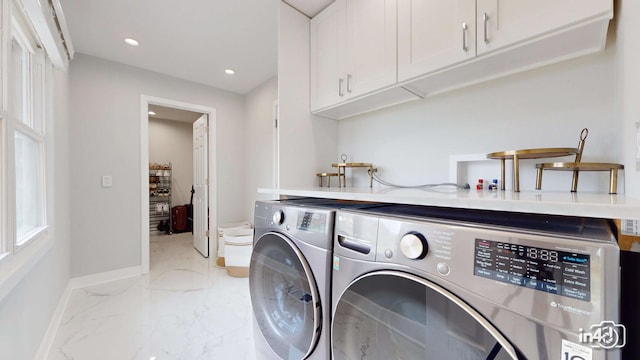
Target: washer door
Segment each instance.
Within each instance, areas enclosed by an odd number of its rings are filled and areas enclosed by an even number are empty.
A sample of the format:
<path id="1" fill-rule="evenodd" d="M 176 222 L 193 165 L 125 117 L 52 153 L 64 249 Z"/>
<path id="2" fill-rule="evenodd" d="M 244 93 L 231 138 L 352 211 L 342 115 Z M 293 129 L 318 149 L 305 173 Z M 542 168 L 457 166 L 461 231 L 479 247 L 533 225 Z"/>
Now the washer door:
<path id="1" fill-rule="evenodd" d="M 494 359 L 518 359 L 516 352 L 506 339 L 479 314 L 465 303 L 446 290 L 419 277 L 395 271 L 378 271 L 360 277 L 353 281 L 340 296 L 332 322 L 332 352 L 335 360 L 354 359 Z"/>
<path id="2" fill-rule="evenodd" d="M 261 332 L 273 351 L 282 359 L 298 360 L 306 358 L 313 350 L 318 340 L 320 334 L 322 314 L 317 287 L 310 268 L 304 257 L 297 247 L 287 238 L 281 234 L 269 232 L 261 236 L 255 243 L 250 264 L 250 290 L 253 309 L 256 321 Z"/>

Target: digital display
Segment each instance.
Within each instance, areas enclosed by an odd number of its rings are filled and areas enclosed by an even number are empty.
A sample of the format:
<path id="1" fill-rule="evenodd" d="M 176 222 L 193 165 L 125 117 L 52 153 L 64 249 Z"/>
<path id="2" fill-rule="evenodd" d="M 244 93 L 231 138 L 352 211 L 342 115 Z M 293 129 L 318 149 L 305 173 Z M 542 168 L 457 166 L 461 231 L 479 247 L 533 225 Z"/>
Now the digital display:
<path id="1" fill-rule="evenodd" d="M 590 256 L 583 254 L 499 242 L 481 239 L 475 239 L 474 275 L 515 285 L 590 302 Z"/>
<path id="2" fill-rule="evenodd" d="M 297 229 L 317 233 L 325 233 L 326 229 L 327 215 L 322 213 L 309 212 L 303 211 L 298 212 L 297 225 Z"/>

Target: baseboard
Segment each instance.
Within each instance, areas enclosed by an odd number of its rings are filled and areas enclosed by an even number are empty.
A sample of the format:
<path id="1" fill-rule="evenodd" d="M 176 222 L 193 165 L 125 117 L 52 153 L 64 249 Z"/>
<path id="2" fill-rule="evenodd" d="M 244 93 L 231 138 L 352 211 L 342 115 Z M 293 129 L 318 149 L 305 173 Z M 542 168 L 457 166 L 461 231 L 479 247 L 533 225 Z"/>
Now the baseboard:
<path id="1" fill-rule="evenodd" d="M 45 360 L 47 359 L 54 341 L 57 331 L 62 319 L 73 289 L 70 286 L 70 281 L 69 281 L 62 295 L 59 300 L 48 326 L 35 358 L 35 360 Z"/>
<path id="2" fill-rule="evenodd" d="M 140 275 L 142 274 L 142 270 L 141 266 L 135 266 L 133 267 L 89 275 L 70 279 L 62 295 L 59 300 L 53 315 L 50 321 L 45 334 L 36 355 L 35 360 L 46 360 L 49 356 L 58 329 L 71 296 L 73 290 L 89 286 Z"/>
<path id="3" fill-rule="evenodd" d="M 127 268 L 94 274 L 70 279 L 69 284 L 72 290 L 89 286 L 96 285 L 101 283 L 113 281 L 131 277 L 140 275 L 142 274 L 142 270 L 141 266 L 135 266 L 133 267 Z"/>

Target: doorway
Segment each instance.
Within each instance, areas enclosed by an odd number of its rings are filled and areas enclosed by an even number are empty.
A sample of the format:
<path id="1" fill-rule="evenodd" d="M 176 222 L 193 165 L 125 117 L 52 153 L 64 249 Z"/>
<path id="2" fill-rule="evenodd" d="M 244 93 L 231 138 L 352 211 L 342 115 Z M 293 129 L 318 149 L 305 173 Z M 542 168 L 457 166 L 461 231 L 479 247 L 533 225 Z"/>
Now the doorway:
<path id="1" fill-rule="evenodd" d="M 161 221 L 170 221 L 171 206 L 190 204 L 192 184 L 199 185 L 196 199 L 200 200 L 200 207 L 193 206 L 194 232 L 194 247 L 206 257 L 217 248 L 216 238 L 210 239 L 208 229 L 217 227 L 216 194 L 216 109 L 204 106 L 155 97 L 141 95 L 141 167 L 142 171 L 141 182 L 141 264 L 143 273 L 148 273 L 150 265 L 150 237 L 153 232 L 152 225 L 157 229 Z M 197 151 L 193 142 L 189 143 L 184 134 L 180 143 L 172 144 L 169 136 L 151 140 L 150 136 L 151 132 L 176 130 L 184 133 L 188 127 L 192 127 L 191 137 L 194 137 L 197 130 L 199 138 L 206 137 L 204 149 L 200 140 Z M 158 180 L 164 180 L 162 191 L 153 192 L 152 186 L 158 172 L 160 173 Z M 166 159 L 175 158 L 182 162 L 186 161 L 189 154 L 192 166 L 173 164 Z M 208 120 L 208 125 L 202 126 L 202 119 Z M 158 204 L 152 204 L 152 192 Z M 175 154 L 167 154 L 173 152 L 183 153 L 180 158 Z M 202 203 L 203 190 L 206 203 Z M 150 167 L 162 168 L 150 171 Z M 169 207 L 167 214 L 163 206 Z M 194 122 L 199 124 L 198 129 L 194 126 Z M 171 187 L 168 192 L 165 187 Z"/>

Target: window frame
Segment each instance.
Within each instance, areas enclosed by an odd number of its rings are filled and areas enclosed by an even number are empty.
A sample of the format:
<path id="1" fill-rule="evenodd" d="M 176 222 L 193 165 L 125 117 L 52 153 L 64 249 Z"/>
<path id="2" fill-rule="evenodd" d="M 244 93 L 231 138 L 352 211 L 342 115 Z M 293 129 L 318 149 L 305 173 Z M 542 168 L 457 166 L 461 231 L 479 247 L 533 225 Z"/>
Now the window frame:
<path id="1" fill-rule="evenodd" d="M 54 62 L 44 48 L 27 12 L 22 6 L 22 0 L 0 0 L 0 233 L 0 302 L 4 299 L 34 267 L 38 265 L 53 247 L 55 241 L 50 222 L 54 215 L 54 195 L 50 190 L 53 185 L 51 176 L 54 172 L 52 155 L 54 140 L 53 136 L 54 102 Z M 17 245 L 16 161 L 15 136 L 17 130 L 39 142 L 39 183 L 43 194 L 39 199 L 42 216 L 35 229 L 24 236 L 21 244 Z M 37 111 L 30 110 L 30 116 L 38 116 L 40 121 L 23 123 L 12 113 L 15 100 L 11 91 L 15 74 L 12 74 L 13 38 L 27 43 L 30 50 L 29 73 L 34 75 L 30 75 L 29 88 L 38 88 L 30 93 L 31 107 L 37 102 Z M 38 29 L 46 32 L 48 29 Z M 39 79 L 36 83 L 34 77 Z"/>
<path id="2" fill-rule="evenodd" d="M 35 264 L 47 249 L 51 247 L 48 234 L 48 214 L 50 198 L 47 187 L 47 177 L 48 161 L 46 150 L 49 139 L 47 132 L 48 118 L 52 117 L 51 108 L 51 64 L 36 34 L 18 0 L 1 0 L 1 8 L 10 10 L 9 14 L 2 18 L 1 57 L 3 71 L 2 88 L 7 90 L 0 107 L 0 138 L 2 142 L 0 149 L 0 227 L 0 270 L 7 270 L 8 275 L 0 278 L 0 287 L 14 272 L 23 272 L 26 264 Z M 17 183 L 16 137 L 18 133 L 36 143 L 38 181 L 37 182 L 39 196 L 37 200 L 38 211 L 35 226 L 18 238 L 18 222 Z M 14 41 L 21 49 L 22 54 L 20 59 L 22 71 L 18 76 L 11 72 L 14 67 Z M 22 98 L 19 104 L 13 96 L 17 81 L 21 83 Z M 40 116 L 40 120 L 33 117 Z"/>
<path id="3" fill-rule="evenodd" d="M 0 230 L 0 265 L 4 259 L 10 256 L 12 248 L 8 243 L 8 237 L 9 239 L 7 228 L 8 223 L 6 213 L 6 172 L 5 149 L 7 145 L 6 136 L 6 121 L 4 116 L 0 116 L 0 140 L 2 140 L 0 145 Z"/>
<path id="4" fill-rule="evenodd" d="M 14 143 L 13 150 L 14 150 L 13 157 L 15 160 L 15 134 L 19 132 L 28 137 L 32 138 L 37 142 L 39 157 L 38 172 L 40 173 L 39 184 L 41 195 L 38 206 L 41 210 L 38 221 L 39 225 L 27 232 L 22 238 L 18 238 L 17 219 L 17 199 L 13 200 L 14 224 L 15 230 L 13 236 L 13 241 L 14 251 L 16 252 L 33 240 L 45 235 L 48 227 L 47 218 L 47 208 L 46 175 L 45 140 L 43 135 L 38 135 L 38 138 L 33 137 L 18 125 L 9 136 L 13 136 Z M 16 194 L 17 190 L 17 185 L 14 180 L 14 185 L 12 189 L 12 194 Z M 17 174 L 17 167 L 14 165 L 12 169 L 14 179 Z M 35 132 L 30 129 L 25 129 L 30 132 Z"/>
<path id="5" fill-rule="evenodd" d="M 11 145 L 5 155 L 9 158 L 10 170 L 7 175 L 12 178 L 9 182 L 11 198 L 11 212 L 12 234 L 8 238 L 11 250 L 16 253 L 32 242 L 46 235 L 48 226 L 47 221 L 46 161 L 45 155 L 46 137 L 45 131 L 47 114 L 45 110 L 48 99 L 46 73 L 46 60 L 34 30 L 30 27 L 25 15 L 13 1 L 11 15 L 10 42 L 13 46 L 14 39 L 19 44 L 24 52 L 22 62 L 23 79 L 10 78 L 10 85 L 12 89 L 16 81 L 22 81 L 22 92 L 23 97 L 21 107 L 23 112 L 19 118 L 15 108 L 10 107 L 8 118 L 9 129 L 5 135 L 6 143 Z M 18 131 L 37 142 L 39 161 L 39 188 L 41 196 L 39 200 L 40 213 L 37 221 L 38 225 L 18 239 L 17 219 L 19 215 L 17 211 L 17 190 L 16 177 L 17 173 L 15 136 Z M 34 93 L 36 89 L 43 94 L 40 105 L 34 102 Z M 36 123 L 33 117 L 35 113 L 41 114 L 42 118 L 39 122 L 39 129 L 34 128 Z M 41 65 L 40 77 L 35 79 L 34 72 L 36 63 Z M 8 58 L 13 61 L 13 50 Z M 36 105 L 40 107 L 39 111 L 35 111 Z M 12 106 L 19 105 L 11 101 Z"/>
<path id="6" fill-rule="evenodd" d="M 6 218 L 6 173 L 5 169 L 7 165 L 5 160 L 6 148 L 6 119 L 8 103 L 8 69 L 8 31 L 10 19 L 9 14 L 9 4 L 5 0 L 0 0 L 0 264 L 3 264 L 5 258 L 10 254 L 10 250 L 7 244 L 8 233 L 7 228 L 8 222 Z"/>

